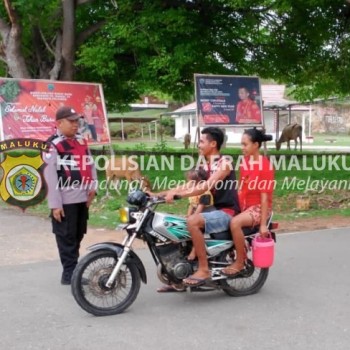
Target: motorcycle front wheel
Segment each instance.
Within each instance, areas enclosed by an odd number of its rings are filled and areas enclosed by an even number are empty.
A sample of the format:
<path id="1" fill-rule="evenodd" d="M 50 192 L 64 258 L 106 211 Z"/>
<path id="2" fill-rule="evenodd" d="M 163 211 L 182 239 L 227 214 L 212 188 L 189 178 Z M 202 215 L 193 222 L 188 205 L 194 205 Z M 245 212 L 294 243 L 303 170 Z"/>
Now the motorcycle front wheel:
<path id="1" fill-rule="evenodd" d="M 88 254 L 81 259 L 75 269 L 72 278 L 71 285 L 72 293 L 77 303 L 86 311 L 96 316 L 105 316 L 118 314 L 122 312 L 134 302 L 140 290 L 140 275 L 138 269 L 134 264 L 125 262 L 111 287 L 107 287 L 106 283 L 118 260 L 118 256 L 113 251 L 104 250 L 102 251 L 95 251 Z"/>

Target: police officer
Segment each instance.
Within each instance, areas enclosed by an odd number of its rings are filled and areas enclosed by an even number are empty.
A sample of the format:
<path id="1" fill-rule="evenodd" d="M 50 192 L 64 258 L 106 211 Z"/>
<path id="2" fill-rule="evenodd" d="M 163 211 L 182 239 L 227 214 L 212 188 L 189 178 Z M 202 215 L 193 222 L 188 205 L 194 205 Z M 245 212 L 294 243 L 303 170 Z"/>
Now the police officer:
<path id="1" fill-rule="evenodd" d="M 80 244 L 87 229 L 88 209 L 96 193 L 97 181 L 96 171 L 86 141 L 78 132 L 79 120 L 82 116 L 77 113 L 73 108 L 67 106 L 63 106 L 56 111 L 56 121 L 57 129 L 56 134 L 51 136 L 48 140 L 50 144 L 50 151 L 46 154 L 45 159 L 47 165 L 44 173 L 48 188 L 48 205 L 51 210 L 52 226 L 53 233 L 55 234 L 58 250 L 63 269 L 61 280 L 61 284 L 68 285 L 71 283 L 71 278 L 78 261 Z"/>

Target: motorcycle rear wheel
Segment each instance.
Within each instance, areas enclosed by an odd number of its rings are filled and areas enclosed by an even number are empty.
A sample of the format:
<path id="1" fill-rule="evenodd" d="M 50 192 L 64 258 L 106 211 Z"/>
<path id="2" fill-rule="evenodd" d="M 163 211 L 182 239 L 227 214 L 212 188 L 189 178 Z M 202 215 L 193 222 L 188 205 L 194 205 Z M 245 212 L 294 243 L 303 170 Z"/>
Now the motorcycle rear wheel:
<path id="1" fill-rule="evenodd" d="M 118 260 L 118 256 L 112 251 L 105 250 L 103 251 L 95 251 L 88 254 L 81 259 L 75 269 L 72 278 L 71 285 L 72 293 L 77 303 L 86 311 L 96 316 L 106 316 L 119 314 L 129 307 L 135 301 L 140 289 L 140 277 L 138 269 L 134 264 L 128 263 L 122 266 L 120 271 L 110 289 L 105 285 Z"/>
<path id="2" fill-rule="evenodd" d="M 220 284 L 223 290 L 227 295 L 235 297 L 251 295 L 256 293 L 262 288 L 265 283 L 268 276 L 269 270 L 268 268 L 258 268 L 254 266 L 252 260 L 248 259 L 245 271 L 240 275 L 236 277 L 231 279 L 229 278 L 220 280 Z M 228 262 L 229 259 L 227 255 L 224 255 L 221 260 L 222 261 Z"/>

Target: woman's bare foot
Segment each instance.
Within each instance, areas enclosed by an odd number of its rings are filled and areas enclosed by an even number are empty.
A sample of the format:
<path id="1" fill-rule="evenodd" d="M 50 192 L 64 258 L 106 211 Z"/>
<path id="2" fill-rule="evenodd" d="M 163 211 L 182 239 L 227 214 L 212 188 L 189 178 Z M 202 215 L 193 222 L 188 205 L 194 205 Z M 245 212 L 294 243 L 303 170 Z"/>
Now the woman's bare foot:
<path id="1" fill-rule="evenodd" d="M 245 267 L 244 263 L 236 262 L 228 266 L 221 270 L 221 274 L 222 274 L 228 277 L 234 277 L 239 275 Z"/>

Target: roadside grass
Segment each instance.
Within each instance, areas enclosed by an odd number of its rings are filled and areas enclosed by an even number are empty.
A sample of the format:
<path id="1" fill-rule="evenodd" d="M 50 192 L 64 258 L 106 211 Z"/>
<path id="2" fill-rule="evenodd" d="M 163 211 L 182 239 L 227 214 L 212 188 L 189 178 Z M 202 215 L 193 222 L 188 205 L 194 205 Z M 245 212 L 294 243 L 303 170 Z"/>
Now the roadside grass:
<path id="1" fill-rule="evenodd" d="M 287 221 L 292 222 L 302 218 L 330 218 L 330 221 L 333 216 L 337 215 L 349 217 L 350 215 L 350 208 L 347 208 L 343 209 L 313 209 L 306 211 L 295 211 L 283 213 L 276 213 L 276 211 L 274 211 L 274 219 L 279 220 Z M 349 223 L 350 225 L 350 220 Z"/>
<path id="2" fill-rule="evenodd" d="M 348 171 L 342 169 L 346 167 L 350 168 L 350 156 L 344 155 L 332 163 L 332 158 L 325 156 L 321 159 L 322 155 L 316 156 L 311 153 L 306 153 L 304 158 L 295 158 L 286 157 L 284 165 L 285 169 L 276 169 L 276 184 L 274 196 L 274 211 L 277 218 L 284 219 L 303 217 L 313 217 L 333 215 L 338 214 L 348 216 L 350 212 L 350 190 Z M 171 187 L 185 179 L 185 171 L 197 163 L 195 157 L 193 165 L 185 158 L 174 155 L 169 160 L 169 166 L 162 163 L 160 156 L 144 156 L 142 167 L 144 169 L 143 174 L 149 178 L 153 186 L 152 191 L 157 192 Z M 96 222 L 102 223 L 109 220 L 107 214 L 112 210 L 115 215 L 120 207 L 126 205 L 127 188 L 123 187 L 119 194 L 111 190 L 112 198 L 106 198 L 104 190 L 99 191 L 97 202 L 92 208 L 91 223 L 93 223 L 93 217 L 99 216 L 105 217 Z M 159 205 L 158 210 L 184 216 L 186 212 L 188 200 L 183 199 L 172 204 Z M 310 196 L 310 209 L 303 214 L 297 211 L 297 198 L 301 195 Z M 104 179 L 104 173 L 99 171 L 99 179 Z M 117 216 L 113 216 L 113 225 L 118 222 Z"/>
<path id="3" fill-rule="evenodd" d="M 338 146 L 350 146 L 350 135 L 344 134 L 329 133 L 325 134 L 313 134 L 314 140 L 313 144 L 319 146 L 327 145 Z"/>
<path id="4" fill-rule="evenodd" d="M 343 154 L 334 161 L 329 155 L 306 152 L 296 155 L 292 152 L 284 152 L 278 157 L 283 157 L 279 164 L 280 168 L 276 170 L 276 182 L 274 198 L 274 210 L 275 218 L 281 220 L 296 220 L 301 217 L 314 218 L 322 216 L 331 216 L 336 214 L 350 216 L 350 187 L 349 182 L 350 156 Z M 185 171 L 195 165 L 197 158 L 190 162 L 191 157 L 183 157 L 175 153 L 167 158 L 159 155 L 147 155 L 136 158 L 141 163 L 142 173 L 150 179 L 154 192 L 160 191 L 172 186 L 185 179 Z M 89 226 L 113 229 L 119 224 L 118 209 L 123 206 L 127 206 L 126 199 L 128 191 L 126 183 L 122 181 L 122 188 L 115 190 L 110 190 L 109 196 L 106 196 L 106 189 L 101 186 L 91 208 Z M 156 210 L 181 215 L 186 213 L 188 199 L 183 199 L 170 204 L 160 205 Z M 29 208 L 27 212 L 37 215 L 48 217 L 49 212 L 46 200 L 40 204 Z M 297 198 L 301 195 L 306 195 L 310 197 L 310 209 L 306 211 L 298 211 L 296 205 Z M 235 160 L 241 154 L 239 149 L 226 149 L 223 153 L 231 154 Z M 97 175 L 101 184 L 105 179 L 104 171 L 100 170 Z M 277 154 L 269 151 L 270 155 Z M 2 206 L 7 205 L 0 201 Z"/>

